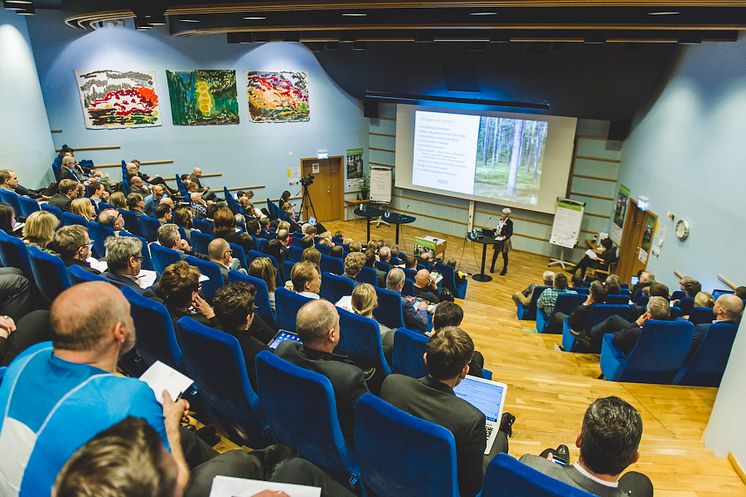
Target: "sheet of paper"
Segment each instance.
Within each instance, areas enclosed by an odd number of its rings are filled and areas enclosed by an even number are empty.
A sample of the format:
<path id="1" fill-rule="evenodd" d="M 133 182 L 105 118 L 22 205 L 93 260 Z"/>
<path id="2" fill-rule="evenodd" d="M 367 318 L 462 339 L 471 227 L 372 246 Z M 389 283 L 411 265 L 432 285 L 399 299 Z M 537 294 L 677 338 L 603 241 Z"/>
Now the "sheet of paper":
<path id="1" fill-rule="evenodd" d="M 140 380 L 146 383 L 154 393 L 157 400 L 162 403 L 162 391 L 167 390 L 173 400 L 177 399 L 194 381 L 161 361 L 157 361 L 152 365 L 141 375 Z"/>
<path id="2" fill-rule="evenodd" d="M 320 497 L 321 493 L 321 488 L 298 485 L 236 478 L 221 476 L 215 476 L 209 497 L 251 497 L 265 490 L 284 492 L 291 497 Z"/>
<path id="3" fill-rule="evenodd" d="M 100 261 L 92 257 L 90 257 L 85 261 L 88 262 L 91 267 L 103 273 L 104 272 L 106 271 L 108 267 L 106 261 L 102 260 Z"/>
<path id="4" fill-rule="evenodd" d="M 200 282 L 208 281 L 209 279 L 209 277 L 203 274 L 201 274 L 199 278 L 199 282 L 202 283 Z"/>
<path id="5" fill-rule="evenodd" d="M 141 269 L 138 282 L 141 288 L 145 289 L 153 285 L 157 277 L 157 272 L 150 270 Z"/>

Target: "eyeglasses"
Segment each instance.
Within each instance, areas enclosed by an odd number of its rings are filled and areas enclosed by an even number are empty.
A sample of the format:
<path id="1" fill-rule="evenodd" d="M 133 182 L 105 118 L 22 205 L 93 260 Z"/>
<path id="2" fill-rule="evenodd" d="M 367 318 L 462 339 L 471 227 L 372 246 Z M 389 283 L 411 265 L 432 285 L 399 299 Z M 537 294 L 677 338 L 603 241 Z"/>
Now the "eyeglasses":
<path id="1" fill-rule="evenodd" d="M 135 259 L 136 260 L 142 260 L 143 258 L 143 256 L 139 254 L 137 255 L 132 255 L 131 257 Z"/>

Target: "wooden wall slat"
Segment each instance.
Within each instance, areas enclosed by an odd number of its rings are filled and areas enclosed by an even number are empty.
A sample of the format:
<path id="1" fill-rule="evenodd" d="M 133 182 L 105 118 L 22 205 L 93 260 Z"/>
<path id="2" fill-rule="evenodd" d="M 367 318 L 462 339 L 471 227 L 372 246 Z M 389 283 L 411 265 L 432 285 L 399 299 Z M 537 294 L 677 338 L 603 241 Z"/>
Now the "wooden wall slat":
<path id="1" fill-rule="evenodd" d="M 121 149 L 122 146 L 116 145 L 114 146 L 101 146 L 79 147 L 70 147 L 77 152 L 80 151 L 87 151 L 110 150 L 114 150 Z M 61 152 L 61 149 L 56 149 L 56 152 Z"/>

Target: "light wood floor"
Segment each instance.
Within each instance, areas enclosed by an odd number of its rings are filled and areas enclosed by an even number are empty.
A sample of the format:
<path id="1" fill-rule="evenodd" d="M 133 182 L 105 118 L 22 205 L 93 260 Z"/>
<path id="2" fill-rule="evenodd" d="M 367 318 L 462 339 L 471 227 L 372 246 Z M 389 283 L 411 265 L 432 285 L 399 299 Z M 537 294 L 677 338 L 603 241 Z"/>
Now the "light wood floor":
<path id="1" fill-rule="evenodd" d="M 470 279 L 465 301 L 458 300 L 465 312 L 463 327 L 474 339 L 478 349 L 484 353 L 487 368 L 493 371 L 495 380 L 509 384 L 506 409 L 517 417 L 510 443 L 510 453 L 517 457 L 527 453 L 537 454 L 547 447 L 555 447 L 562 443 L 570 446 L 573 460 L 578 457 L 574 444 L 586 408 L 596 397 L 616 395 L 631 403 L 642 413 L 644 428 L 640 461 L 631 468 L 651 476 L 657 497 L 746 496 L 746 489 L 726 459 L 717 457 L 703 446 L 703 435 L 717 391 L 713 388 L 665 386 L 608 382 L 597 379 L 600 374 L 597 355 L 565 353 L 554 349 L 560 342 L 560 335 L 535 334 L 534 321 L 518 321 L 511 295 L 533 282 L 539 282 L 548 262 L 546 257 L 515 251 L 510 254 L 509 272 L 504 278 L 495 273 L 493 282 L 480 283 Z M 478 272 L 482 248 L 454 237 L 440 235 L 448 240 L 447 256 L 460 260 L 460 270 L 471 273 Z M 349 237 L 365 241 L 365 222 L 359 220 L 324 223 L 329 231 L 341 230 Z M 400 238 L 400 247 L 411 254 L 413 238 L 426 233 L 416 228 L 404 226 Z M 371 238 L 394 241 L 394 227 L 371 227 Z M 497 265 L 499 271 L 503 262 L 499 259 Z"/>

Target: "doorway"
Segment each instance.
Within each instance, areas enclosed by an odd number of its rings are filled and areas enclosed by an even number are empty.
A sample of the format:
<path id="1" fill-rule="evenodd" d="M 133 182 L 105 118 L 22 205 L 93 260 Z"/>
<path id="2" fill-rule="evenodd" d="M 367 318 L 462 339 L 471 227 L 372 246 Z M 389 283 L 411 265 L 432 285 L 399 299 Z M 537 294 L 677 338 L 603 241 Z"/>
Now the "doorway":
<path id="1" fill-rule="evenodd" d="M 641 270 L 646 270 L 649 259 L 658 216 L 650 211 L 643 211 L 639 208 L 636 200 L 630 199 L 624 226 L 622 238 L 619 250 L 619 261 L 616 271 L 622 281 L 628 281 Z"/>
<path id="2" fill-rule="evenodd" d="M 305 158 L 301 160 L 301 173 L 304 178 L 310 174 L 315 177 L 313 183 L 308 189 L 315 210 L 317 221 L 330 221 L 342 219 L 344 210 L 344 187 L 343 156 L 334 156 L 327 159 Z M 304 205 L 302 215 L 306 221 L 315 214 L 310 210 L 310 205 Z"/>

